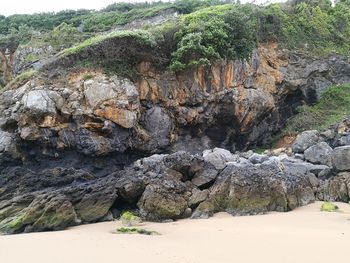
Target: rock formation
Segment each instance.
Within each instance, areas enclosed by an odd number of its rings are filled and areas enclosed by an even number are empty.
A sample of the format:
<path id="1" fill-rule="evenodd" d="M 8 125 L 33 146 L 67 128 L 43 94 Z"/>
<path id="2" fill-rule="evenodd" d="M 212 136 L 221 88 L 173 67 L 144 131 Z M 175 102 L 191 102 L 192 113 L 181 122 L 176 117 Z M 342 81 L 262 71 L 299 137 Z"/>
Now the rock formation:
<path id="1" fill-rule="evenodd" d="M 68 226 L 113 219 L 123 210 L 135 208 L 143 219 L 159 221 L 189 217 L 207 217 L 218 211 L 226 211 L 235 215 L 259 214 L 269 211 L 287 211 L 315 200 L 349 200 L 349 182 L 350 136 L 348 119 L 326 132 L 308 131 L 299 135 L 292 147 L 294 153 L 277 155 L 233 152 L 268 142 L 281 127 L 297 106 L 305 101 L 311 103 L 318 99 L 320 92 L 332 84 L 350 82 L 350 66 L 346 58 L 335 56 L 323 59 L 316 59 L 277 48 L 273 43 L 255 50 L 249 61 L 226 61 L 176 74 L 156 69 L 151 59 L 142 58 L 138 66 L 139 78 L 135 81 L 107 75 L 98 70 L 75 70 L 71 62 L 78 57 L 59 59 L 43 66 L 41 74 L 16 89 L 10 89 L 0 93 L 0 232 L 14 233 L 63 229 Z M 103 43 L 104 51 L 96 54 L 89 49 L 78 56 L 90 55 L 92 59 L 103 59 L 109 56 L 108 46 L 116 43 Z M 148 55 L 153 52 L 137 48 Z M 113 49 L 111 59 L 119 52 Z"/>
<path id="2" fill-rule="evenodd" d="M 6 233 L 15 233 L 36 231 L 57 230 L 73 225 L 108 220 L 118 217 L 121 210 L 136 209 L 143 219 L 157 221 L 189 217 L 196 218 L 206 218 L 221 210 L 236 215 L 251 215 L 264 213 L 270 211 L 288 211 L 316 200 L 343 201 L 347 203 L 350 199 L 350 167 L 346 167 L 348 163 L 350 145 L 343 146 L 341 138 L 349 136 L 350 120 L 345 121 L 317 135 L 317 139 L 302 152 L 274 156 L 268 151 L 263 154 L 248 152 L 233 154 L 224 149 L 215 148 L 196 155 L 181 151 L 170 154 L 157 154 L 138 160 L 121 170 L 111 171 L 106 175 L 75 168 L 48 168 L 36 171 L 26 166 L 13 166 L 5 168 L 0 175 L 0 231 Z M 298 136 L 293 146 L 303 145 L 313 131 L 307 131 Z M 315 147 L 324 149 L 321 160 L 332 160 L 321 165 L 319 159 L 320 153 L 316 151 L 314 156 L 310 155 Z M 306 153 L 312 157 L 305 162 Z"/>

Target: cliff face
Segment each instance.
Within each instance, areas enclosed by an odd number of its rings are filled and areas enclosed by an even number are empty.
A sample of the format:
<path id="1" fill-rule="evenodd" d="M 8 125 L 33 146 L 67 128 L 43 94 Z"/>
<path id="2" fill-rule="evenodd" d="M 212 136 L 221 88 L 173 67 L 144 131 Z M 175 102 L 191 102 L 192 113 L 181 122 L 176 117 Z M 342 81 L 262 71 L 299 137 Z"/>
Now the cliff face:
<path id="1" fill-rule="evenodd" d="M 317 59 L 284 50 L 278 50 L 275 44 L 257 48 L 248 61 L 226 61 L 176 74 L 157 70 L 152 60 L 144 56 L 137 67 L 139 78 L 135 82 L 115 76 L 108 76 L 99 70 L 76 70 L 71 66 L 72 59 L 55 60 L 43 66 L 42 72 L 19 88 L 7 90 L 0 94 L 0 231 L 10 233 L 61 229 L 71 225 L 111 219 L 118 216 L 122 209 L 137 209 L 143 218 L 151 220 L 177 219 L 183 217 L 206 217 L 217 211 L 227 211 L 234 214 L 254 214 L 269 211 L 286 211 L 313 201 L 316 197 L 322 200 L 348 200 L 349 192 L 340 197 L 336 195 L 337 189 L 348 183 L 348 173 L 339 175 L 338 171 L 349 171 L 348 167 L 340 170 L 337 164 L 318 165 L 318 159 L 306 157 L 308 162 L 300 161 L 300 156 L 289 157 L 285 156 L 273 157 L 248 154 L 232 154 L 224 149 L 204 150 L 218 146 L 233 151 L 240 150 L 269 141 L 272 134 L 279 130 L 298 104 L 315 102 L 322 91 L 331 85 L 350 82 L 350 65 L 347 59 L 339 56 Z M 330 146 L 321 145 L 327 153 L 333 151 L 331 147 L 339 147 L 338 136 L 318 135 L 314 143 L 330 141 Z M 103 58 L 116 52 L 94 47 L 97 53 L 87 50 L 84 54 Z M 141 156 L 174 151 L 174 154 L 156 155 L 133 162 Z M 349 157 L 347 148 L 340 154 L 344 160 Z M 337 174 L 334 180 L 324 182 L 318 181 Z M 302 152 L 311 146 L 301 140 Z M 103 43 L 102 47 L 107 48 L 109 43 Z M 138 46 L 140 52 L 147 52 Z M 107 59 L 113 61 L 113 55 Z"/>
<path id="2" fill-rule="evenodd" d="M 316 101 L 322 91 L 331 85 L 350 82 L 350 65 L 346 58 L 335 56 L 323 59 L 315 59 L 284 50 L 278 50 L 274 43 L 267 46 L 262 45 L 252 55 L 250 61 L 227 61 L 219 62 L 209 67 L 203 67 L 177 74 L 156 71 L 151 62 L 142 61 L 138 66 L 139 78 L 135 83 L 117 76 L 107 76 L 99 71 L 66 70 L 66 75 L 54 78 L 39 77 L 30 81 L 16 90 L 7 90 L 0 95 L 0 122 L 2 147 L 1 156 L 10 156 L 17 160 L 27 160 L 43 157 L 65 158 L 68 152 L 84 157 L 119 155 L 124 153 L 145 154 L 168 151 L 185 150 L 193 153 L 217 146 L 233 151 L 268 142 L 272 134 L 278 131 L 297 106 L 305 102 L 311 103 Z M 121 160 L 122 165 L 127 161 Z"/>

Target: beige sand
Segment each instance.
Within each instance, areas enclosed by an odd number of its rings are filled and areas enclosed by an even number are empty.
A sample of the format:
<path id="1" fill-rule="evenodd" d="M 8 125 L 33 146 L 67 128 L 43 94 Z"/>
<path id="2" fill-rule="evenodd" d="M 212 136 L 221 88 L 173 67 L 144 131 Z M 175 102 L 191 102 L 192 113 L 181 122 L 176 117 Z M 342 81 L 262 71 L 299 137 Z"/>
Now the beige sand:
<path id="1" fill-rule="evenodd" d="M 119 226 L 120 222 L 110 222 L 76 227 L 65 231 L 16 235 L 12 236 L 0 236 L 0 263 L 116 263 L 120 262 L 131 263 L 135 262 L 150 263 L 236 263 L 249 262 L 260 263 L 264 262 L 275 263 L 284 263 L 291 262 L 295 263 L 350 262 L 350 205 L 344 204 L 338 204 L 344 213 L 328 213 L 319 211 L 321 203 L 320 202 L 286 213 L 271 213 L 267 215 L 244 217 L 233 217 L 223 212 L 208 220 L 183 220 L 172 223 L 145 223 L 143 227 L 160 232 L 161 236 L 123 235 L 110 233 Z"/>

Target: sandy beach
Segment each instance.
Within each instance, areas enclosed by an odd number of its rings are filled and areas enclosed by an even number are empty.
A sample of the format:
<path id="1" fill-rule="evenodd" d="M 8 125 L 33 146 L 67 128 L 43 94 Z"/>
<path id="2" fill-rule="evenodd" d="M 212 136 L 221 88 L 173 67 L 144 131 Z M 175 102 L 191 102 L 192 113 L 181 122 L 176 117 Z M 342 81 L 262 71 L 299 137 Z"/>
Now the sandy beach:
<path id="1" fill-rule="evenodd" d="M 213 218 L 200 220 L 191 220 L 187 219 L 169 223 L 144 223 L 141 227 L 158 232 L 162 235 L 152 236 L 121 234 L 112 234 L 114 230 L 122 225 L 119 221 L 86 225 L 72 228 L 64 231 L 26 234 L 7 236 L 0 236 L 0 263 L 108 263 L 112 262 L 175 263 L 216 263 L 243 262 L 296 263 L 349 262 L 350 226 L 350 205 L 341 203 L 337 204 L 342 212 L 327 213 L 318 211 L 322 202 L 318 202 L 287 213 L 271 213 L 266 215 L 238 217 L 233 217 L 225 213 L 216 214 Z"/>

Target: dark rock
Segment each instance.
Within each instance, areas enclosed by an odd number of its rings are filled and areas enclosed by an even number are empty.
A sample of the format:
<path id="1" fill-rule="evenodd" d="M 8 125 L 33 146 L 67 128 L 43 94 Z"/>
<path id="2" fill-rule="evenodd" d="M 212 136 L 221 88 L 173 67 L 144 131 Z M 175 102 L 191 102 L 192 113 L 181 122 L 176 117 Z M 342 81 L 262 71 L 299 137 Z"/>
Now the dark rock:
<path id="1" fill-rule="evenodd" d="M 192 208 L 195 208 L 199 204 L 207 199 L 209 195 L 209 191 L 210 190 L 206 189 L 202 191 L 197 189 L 194 189 L 192 192 L 192 194 L 188 202 L 188 206 Z"/>
<path id="2" fill-rule="evenodd" d="M 343 146 L 335 148 L 332 157 L 332 161 L 334 168 L 340 171 L 345 171 L 350 170 L 350 146 Z"/>
<path id="3" fill-rule="evenodd" d="M 187 207 L 187 203 L 185 199 L 180 195 L 173 190 L 172 191 L 159 186 L 160 185 L 148 185 L 145 190 L 138 203 L 138 207 L 140 208 L 140 215 L 144 218 L 148 220 L 156 221 L 160 221 L 168 219 L 176 219 L 181 218 L 185 211 Z"/>
<path id="4" fill-rule="evenodd" d="M 325 142 L 321 142 L 317 144 L 310 147 L 304 151 L 304 155 L 306 160 L 312 163 L 328 165 L 326 166 L 332 166 L 332 159 L 333 149 Z"/>
<path id="5" fill-rule="evenodd" d="M 343 136 L 339 139 L 339 145 L 341 146 L 350 145 L 350 133 L 349 135 Z"/>
<path id="6" fill-rule="evenodd" d="M 298 135 L 292 146 L 292 148 L 293 152 L 298 153 L 302 153 L 308 148 L 318 143 L 320 140 L 319 132 L 316 130 L 312 130 L 310 131 L 305 131 Z"/>

